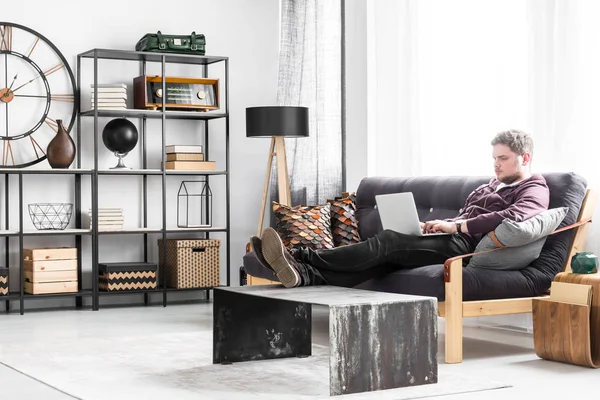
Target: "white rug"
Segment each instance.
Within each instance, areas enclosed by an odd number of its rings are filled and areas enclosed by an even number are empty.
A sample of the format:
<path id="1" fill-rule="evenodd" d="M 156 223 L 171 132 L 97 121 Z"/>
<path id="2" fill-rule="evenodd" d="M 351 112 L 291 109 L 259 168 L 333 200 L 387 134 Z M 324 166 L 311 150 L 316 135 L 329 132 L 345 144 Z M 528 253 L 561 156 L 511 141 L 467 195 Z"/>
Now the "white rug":
<path id="1" fill-rule="evenodd" d="M 328 374 L 328 347 L 313 344 L 313 357 L 237 363 L 230 365 L 212 365 L 212 331 L 207 318 L 196 319 L 194 327 L 190 328 L 190 315 L 184 320 L 156 321 L 173 324 L 153 328 L 145 324 L 129 329 L 126 324 L 120 330 L 114 325 L 105 328 L 98 326 L 96 332 L 83 331 L 76 334 L 46 334 L 47 340 L 36 340 L 13 346 L 0 348 L 0 361 L 23 373 L 74 397 L 87 400 L 106 399 L 133 399 L 166 398 L 182 400 L 191 399 L 265 399 L 329 399 Z M 414 387 L 335 397 L 341 399 L 413 399 L 502 388 L 508 385 L 490 380 L 482 380 L 454 373 L 451 365 L 439 364 L 439 383 Z M 112 312 L 108 310 L 93 314 Z M 134 327 L 136 321 L 128 323 Z"/>

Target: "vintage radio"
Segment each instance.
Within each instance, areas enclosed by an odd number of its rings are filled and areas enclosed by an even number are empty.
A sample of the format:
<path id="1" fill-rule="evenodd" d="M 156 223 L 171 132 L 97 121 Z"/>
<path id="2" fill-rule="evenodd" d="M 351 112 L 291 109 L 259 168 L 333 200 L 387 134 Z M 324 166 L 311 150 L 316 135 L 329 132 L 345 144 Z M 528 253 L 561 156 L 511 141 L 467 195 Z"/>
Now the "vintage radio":
<path id="1" fill-rule="evenodd" d="M 166 93 L 163 93 L 162 82 L 162 76 L 139 76 L 134 79 L 134 107 L 137 109 L 161 109 L 163 98 L 165 99 L 165 107 L 170 110 L 182 110 L 205 111 L 215 110 L 219 109 L 218 83 L 219 79 L 197 78 L 165 77 L 165 89 Z"/>

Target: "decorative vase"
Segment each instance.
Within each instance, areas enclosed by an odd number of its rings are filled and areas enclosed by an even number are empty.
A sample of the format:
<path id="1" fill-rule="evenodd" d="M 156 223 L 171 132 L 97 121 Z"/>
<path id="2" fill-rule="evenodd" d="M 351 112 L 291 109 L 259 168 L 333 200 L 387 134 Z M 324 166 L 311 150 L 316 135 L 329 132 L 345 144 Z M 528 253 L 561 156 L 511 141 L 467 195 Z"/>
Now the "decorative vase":
<path id="1" fill-rule="evenodd" d="M 63 121 L 59 119 L 57 121 L 58 129 L 56 136 L 52 139 L 48 145 L 46 153 L 48 162 L 52 168 L 68 168 L 72 163 L 75 157 L 76 147 L 75 149 L 75 144 L 71 137 L 63 126 Z"/>

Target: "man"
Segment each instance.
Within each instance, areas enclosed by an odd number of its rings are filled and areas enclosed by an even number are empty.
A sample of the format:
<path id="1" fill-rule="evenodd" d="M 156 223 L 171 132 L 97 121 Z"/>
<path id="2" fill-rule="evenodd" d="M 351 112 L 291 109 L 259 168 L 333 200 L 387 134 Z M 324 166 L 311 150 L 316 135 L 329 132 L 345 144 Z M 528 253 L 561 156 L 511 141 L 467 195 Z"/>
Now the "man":
<path id="1" fill-rule="evenodd" d="M 499 133 L 492 139 L 494 166 L 496 178 L 478 188 L 469 195 L 458 216 L 450 219 L 429 221 L 420 224 L 424 233 L 443 232 L 453 234 L 421 237 L 402 234 L 391 230 L 383 230 L 373 237 L 360 243 L 326 250 L 316 250 L 305 248 L 288 251 L 276 231 L 270 227 L 264 230 L 262 240 L 255 236 L 251 238 L 251 244 L 256 257 L 266 267 L 272 269 L 285 287 L 326 284 L 339 286 L 352 287 L 372 278 L 403 268 L 413 268 L 427 265 L 444 263 L 448 258 L 473 252 L 480 239 L 494 229 L 506 218 L 517 222 L 526 220 L 547 209 L 549 204 L 549 191 L 544 178 L 537 174 L 531 174 L 530 166 L 534 142 L 528 134 L 514 130 Z"/>

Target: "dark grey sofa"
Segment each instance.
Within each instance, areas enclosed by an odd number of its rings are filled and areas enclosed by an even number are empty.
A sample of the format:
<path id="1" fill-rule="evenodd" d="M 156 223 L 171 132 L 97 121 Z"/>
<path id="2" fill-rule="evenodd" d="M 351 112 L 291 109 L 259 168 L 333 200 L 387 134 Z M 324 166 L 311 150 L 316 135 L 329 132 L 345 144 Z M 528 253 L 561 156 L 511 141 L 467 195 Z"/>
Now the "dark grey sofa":
<path id="1" fill-rule="evenodd" d="M 371 177 L 362 180 L 357 190 L 356 200 L 360 234 L 363 239 L 373 236 L 382 229 L 377 209 L 375 207 L 375 195 L 409 191 L 413 193 L 421 221 L 454 217 L 463 205 L 469 193 L 479 186 L 488 182 L 491 177 L 431 177 L 397 178 Z M 508 298 L 529 297 L 543 294 L 550 286 L 552 280 L 556 274 L 562 271 L 575 231 L 571 229 L 548 237 L 540 257 L 523 270 L 515 271 L 501 271 L 467 267 L 463 268 L 463 301 Z M 409 294 L 433 296 L 443 302 L 445 298 L 445 286 L 443 274 L 443 264 L 426 266 L 409 270 L 401 270 L 363 283 L 356 287 L 364 289 Z M 576 223 L 582 202 L 586 194 L 586 182 L 584 178 L 572 173 L 545 173 L 544 175 L 550 190 L 550 208 L 565 206 L 569 208 L 569 212 L 559 228 Z M 276 280 L 271 271 L 263 268 L 250 252 L 243 258 L 246 273 L 255 277 Z"/>

